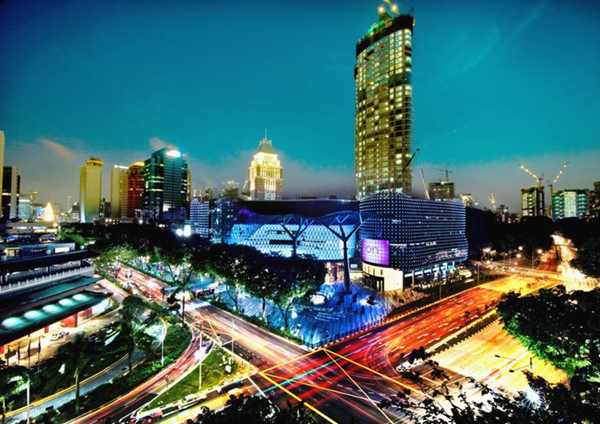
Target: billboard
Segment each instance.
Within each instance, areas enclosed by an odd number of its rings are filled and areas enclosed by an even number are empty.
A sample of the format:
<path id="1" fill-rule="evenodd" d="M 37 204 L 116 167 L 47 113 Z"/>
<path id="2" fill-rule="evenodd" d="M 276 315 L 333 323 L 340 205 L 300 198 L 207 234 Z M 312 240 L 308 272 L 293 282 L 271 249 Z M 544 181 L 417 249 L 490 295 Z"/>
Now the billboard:
<path id="1" fill-rule="evenodd" d="M 389 240 L 367 239 L 361 239 L 361 256 L 363 261 L 376 265 L 389 266 Z"/>

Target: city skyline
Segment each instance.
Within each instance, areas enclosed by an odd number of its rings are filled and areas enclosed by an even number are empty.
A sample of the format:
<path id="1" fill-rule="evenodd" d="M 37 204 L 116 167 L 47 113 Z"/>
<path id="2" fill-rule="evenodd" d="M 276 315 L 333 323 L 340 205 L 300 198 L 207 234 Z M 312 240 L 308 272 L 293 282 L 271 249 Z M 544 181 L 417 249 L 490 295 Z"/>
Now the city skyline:
<path id="1" fill-rule="evenodd" d="M 235 49 L 235 60 L 224 54 L 214 41 L 229 6 L 199 4 L 192 8 L 173 10 L 158 6 L 142 9 L 137 2 L 128 2 L 121 8 L 98 4 L 85 12 L 70 1 L 50 10 L 47 4 L 31 3 L 31 13 L 10 1 L 1 6 L 8 23 L 1 28 L 8 63 L 3 76 L 8 98 L 0 107 L 0 117 L 7 140 L 5 163 L 18 167 L 23 175 L 23 192 L 37 190 L 44 199 L 63 204 L 69 195 L 76 199 L 78 164 L 92 155 L 100 156 L 108 166 L 139 160 L 164 144 L 173 144 L 188 154 L 196 188 L 206 185 L 219 186 L 230 178 L 242 182 L 258 135 L 266 125 L 286 165 L 286 194 L 337 194 L 349 197 L 353 192 L 354 44 L 377 18 L 376 3 L 365 1 L 340 5 L 307 3 L 299 11 L 288 5 L 231 5 L 238 13 L 227 17 L 231 34 L 221 34 L 223 47 Z M 597 177 L 594 164 L 600 160 L 594 115 L 598 77 L 581 69 L 599 62 L 598 46 L 586 43 L 585 50 L 575 41 L 595 37 L 597 11 L 583 3 L 573 8 L 559 2 L 545 1 L 522 7 L 514 3 L 491 5 L 487 11 L 469 1 L 437 8 L 427 2 L 416 4 L 413 149 L 420 148 L 413 167 L 413 190 L 422 191 L 416 172 L 423 166 L 428 182 L 441 177 L 434 168 L 447 165 L 452 169 L 457 193 L 470 192 L 486 207 L 489 191 L 516 212 L 519 194 L 514 188 L 531 185 L 517 167 L 522 161 L 549 177 L 565 159 L 576 165 L 567 172 L 560 188 L 588 188 Z M 37 167 L 33 152 L 47 152 L 48 170 Z M 228 72 L 216 72 L 192 65 L 210 63 L 211 57 Z M 448 14 L 468 23 L 453 32 Z M 210 15 L 206 27 L 190 25 L 193 18 Z M 144 24 L 160 13 L 167 15 L 150 30 Z M 570 31 L 545 32 L 546 27 L 558 27 L 566 19 Z M 223 96 L 217 98 L 214 87 L 229 81 Z M 309 15 L 313 31 L 303 36 Z M 146 55 L 158 48 L 158 62 Z M 107 70 L 105 75 L 90 73 L 98 67 Z M 57 21 L 74 23 L 57 29 Z M 233 60 L 245 74 L 232 70 Z M 475 184 L 471 177 L 474 172 L 481 176 Z M 265 85 L 272 80 L 287 84 Z M 51 196 L 50 187 L 61 187 Z M 73 62 L 85 52 L 84 61 Z M 43 21 L 48 27 L 42 39 Z M 129 90 L 117 89 L 125 82 Z M 165 41 L 155 36 L 165 32 Z M 152 65 L 147 73 L 142 65 Z M 104 186 L 109 187 L 106 172 Z"/>

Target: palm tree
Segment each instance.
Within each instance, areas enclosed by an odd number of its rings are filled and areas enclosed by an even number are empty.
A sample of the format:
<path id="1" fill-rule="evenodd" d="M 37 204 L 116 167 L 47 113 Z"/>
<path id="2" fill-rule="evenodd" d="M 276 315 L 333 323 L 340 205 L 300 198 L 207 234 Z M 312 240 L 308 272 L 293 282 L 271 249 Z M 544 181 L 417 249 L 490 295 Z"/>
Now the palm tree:
<path id="1" fill-rule="evenodd" d="M 27 368 L 20 366 L 7 366 L 0 369 L 0 399 L 1 403 L 0 405 L 2 418 L 1 419 L 2 424 L 5 423 L 7 408 L 7 403 L 9 406 L 12 402 L 11 398 L 22 391 L 24 382 L 29 378 L 29 371 Z"/>
<path id="2" fill-rule="evenodd" d="M 102 344 L 98 340 L 83 333 L 77 333 L 71 342 L 63 346 L 59 351 L 58 355 L 67 365 L 73 369 L 73 373 L 74 383 L 76 387 L 75 400 L 75 413 L 79 414 L 80 404 L 79 406 L 80 394 L 80 379 L 86 368 L 91 364 L 94 359 L 101 351 Z"/>
<path id="3" fill-rule="evenodd" d="M 140 319 L 146 308 L 144 301 L 137 296 L 128 296 L 124 301 L 120 312 L 121 318 L 119 323 L 120 335 L 123 339 L 128 357 L 128 368 L 130 373 L 132 369 L 132 359 L 136 346 L 149 346 L 149 344 L 142 342 L 146 335 L 145 330 L 156 321 L 156 315 L 153 311 L 145 319 Z"/>

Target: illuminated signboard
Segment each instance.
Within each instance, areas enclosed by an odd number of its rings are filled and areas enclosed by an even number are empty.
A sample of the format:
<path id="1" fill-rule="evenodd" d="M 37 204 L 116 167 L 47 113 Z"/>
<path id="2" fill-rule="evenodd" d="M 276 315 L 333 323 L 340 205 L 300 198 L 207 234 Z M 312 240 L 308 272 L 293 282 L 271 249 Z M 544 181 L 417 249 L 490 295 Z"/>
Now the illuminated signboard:
<path id="1" fill-rule="evenodd" d="M 389 266 L 389 240 L 365 239 L 361 239 L 361 256 L 363 261 L 373 264 L 378 265 Z"/>

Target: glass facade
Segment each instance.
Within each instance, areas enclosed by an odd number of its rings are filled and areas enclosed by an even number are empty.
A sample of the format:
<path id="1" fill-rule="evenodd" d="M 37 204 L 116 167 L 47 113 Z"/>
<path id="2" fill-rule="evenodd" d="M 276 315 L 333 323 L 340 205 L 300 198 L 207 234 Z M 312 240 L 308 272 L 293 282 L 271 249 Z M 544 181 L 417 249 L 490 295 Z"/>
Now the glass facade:
<path id="1" fill-rule="evenodd" d="M 180 221 L 185 219 L 188 207 L 188 165 L 180 151 L 164 148 L 154 152 L 144 163 L 144 213 L 146 221 Z"/>
<path id="2" fill-rule="evenodd" d="M 417 271 L 425 272 L 466 260 L 468 253 L 465 207 L 460 201 L 435 201 L 410 197 L 401 193 L 381 192 L 368 197 L 360 202 L 361 228 L 361 240 L 368 240 L 369 245 L 374 245 L 373 240 L 389 241 L 389 252 L 385 253 L 389 258 L 389 267 L 400 270 L 406 273 Z M 368 262 L 369 257 L 381 257 L 382 253 L 365 255 L 362 251 L 363 261 Z M 382 249 L 387 245 L 380 243 Z"/>
<path id="3" fill-rule="evenodd" d="M 412 36 L 415 19 L 409 15 L 390 16 L 384 9 L 380 9 L 379 19 L 356 45 L 355 86 L 355 167 L 356 195 L 358 199 L 384 189 L 390 189 L 407 193 L 411 191 L 411 172 L 408 164 L 411 159 L 411 120 L 412 88 L 411 83 L 412 61 Z"/>

